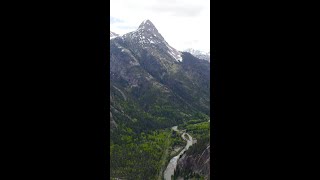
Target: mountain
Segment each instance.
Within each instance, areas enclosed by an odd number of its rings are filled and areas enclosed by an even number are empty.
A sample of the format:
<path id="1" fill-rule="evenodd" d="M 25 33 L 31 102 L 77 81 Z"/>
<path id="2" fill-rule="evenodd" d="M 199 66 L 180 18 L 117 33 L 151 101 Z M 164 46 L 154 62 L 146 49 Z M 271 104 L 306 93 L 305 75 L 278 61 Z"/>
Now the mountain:
<path id="1" fill-rule="evenodd" d="M 110 32 L 110 39 L 114 38 L 119 36 L 119 35 L 111 31 Z"/>
<path id="2" fill-rule="evenodd" d="M 137 30 L 120 36 L 114 37 L 110 40 L 110 65 L 111 113 L 112 119 L 116 124 L 118 119 L 126 119 L 121 122 L 126 123 L 134 118 L 139 119 L 139 115 L 134 115 L 123 108 L 118 102 L 132 102 L 139 111 L 154 116 L 160 117 L 166 119 L 161 122 L 150 122 L 150 120 L 140 120 L 141 123 L 146 123 L 152 128 L 167 127 L 185 121 L 186 117 L 190 116 L 196 112 L 200 112 L 209 115 L 210 79 L 210 65 L 207 61 L 203 61 L 186 52 L 179 52 L 168 44 L 150 20 L 144 20 Z"/>
<path id="3" fill-rule="evenodd" d="M 187 52 L 181 52 L 169 45 L 150 20 L 144 20 L 136 30 L 120 36 L 110 31 L 110 61 L 105 63 L 110 63 L 110 112 L 106 112 L 106 116 L 110 116 L 111 135 L 110 133 L 111 147 L 111 164 L 111 176 L 114 177 L 128 179 L 157 179 L 156 176 L 162 171 L 164 160 L 161 160 L 166 150 L 166 146 L 170 145 L 169 140 L 170 130 L 164 130 L 174 126 L 191 120 L 210 116 L 210 65 L 208 61 L 204 61 Z"/>
<path id="4" fill-rule="evenodd" d="M 210 64 L 197 58 L 186 52 L 179 52 L 168 44 L 150 20 L 144 20 L 137 30 L 114 38 L 110 39 L 110 57 L 111 105 L 111 114 L 114 115 L 112 119 L 117 123 L 115 114 L 120 111 L 124 117 L 132 119 L 132 115 L 128 112 L 124 112 L 123 107 L 119 106 L 118 101 L 131 101 L 135 104 L 137 108 L 143 112 L 153 115 L 170 111 L 174 110 L 178 112 L 172 118 L 160 116 L 167 119 L 162 122 L 161 126 L 165 124 L 169 126 L 185 120 L 185 116 L 190 116 L 192 113 L 199 112 L 209 115 L 210 79 Z M 160 112 L 155 110 L 159 105 L 163 108 Z M 158 123 L 153 123 L 149 125 L 156 128 Z"/>
<path id="5" fill-rule="evenodd" d="M 200 59 L 206 60 L 210 62 L 210 52 L 206 52 L 198 50 L 192 49 L 193 48 L 189 48 L 183 51 L 188 52 L 190 53 L 194 56 Z"/>
<path id="6" fill-rule="evenodd" d="M 169 56 L 164 58 L 168 59 L 172 59 L 176 61 L 180 61 L 182 60 L 181 53 L 169 45 L 155 27 L 150 20 L 146 20 L 141 23 L 141 24 L 137 30 L 133 32 L 125 34 L 122 38 L 124 42 L 126 42 L 130 43 L 130 45 L 138 45 L 133 47 L 131 46 L 131 50 L 136 50 L 136 52 L 145 50 L 146 51 L 151 51 L 160 53 L 162 54 L 157 54 L 159 58 L 159 55 L 164 56 Z"/>

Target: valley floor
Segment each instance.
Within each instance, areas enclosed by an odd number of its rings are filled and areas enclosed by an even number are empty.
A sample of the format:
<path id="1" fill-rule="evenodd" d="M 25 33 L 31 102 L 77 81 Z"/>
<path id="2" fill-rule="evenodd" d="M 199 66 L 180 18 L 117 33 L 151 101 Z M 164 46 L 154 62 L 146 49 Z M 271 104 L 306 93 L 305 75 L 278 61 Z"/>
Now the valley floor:
<path id="1" fill-rule="evenodd" d="M 189 135 L 195 136 L 199 140 L 205 132 L 208 136 L 208 131 L 202 131 L 207 129 L 209 122 L 194 123 L 181 125 L 181 129 L 186 129 L 188 133 L 180 131 L 175 127 L 171 129 L 166 129 L 144 132 L 137 134 L 133 133 L 129 127 L 115 137 L 113 137 L 113 141 L 111 142 L 110 153 L 111 160 L 110 165 L 111 179 L 125 179 L 129 180 L 131 179 L 166 180 L 171 179 L 171 175 L 174 175 L 174 170 L 178 162 L 180 155 L 188 153 L 187 149 L 193 144 L 195 138 Z M 172 172 L 165 172 L 170 163 L 173 163 L 174 168 L 170 170 Z M 175 162 L 171 161 L 174 157 L 178 157 Z M 165 173 L 170 174 L 165 177 Z M 177 179 L 177 175 L 174 179 Z"/>

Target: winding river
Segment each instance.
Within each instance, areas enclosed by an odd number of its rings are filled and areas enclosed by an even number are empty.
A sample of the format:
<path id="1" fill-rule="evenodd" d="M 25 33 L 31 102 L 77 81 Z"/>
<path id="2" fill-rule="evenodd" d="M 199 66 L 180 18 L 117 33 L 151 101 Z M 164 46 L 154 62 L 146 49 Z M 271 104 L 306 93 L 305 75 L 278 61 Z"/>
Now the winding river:
<path id="1" fill-rule="evenodd" d="M 187 140 L 187 144 L 183 150 L 176 156 L 175 156 L 172 158 L 167 166 L 166 170 L 164 172 L 164 179 L 167 180 L 171 180 L 171 176 L 173 175 L 176 168 L 179 157 L 181 155 L 187 150 L 188 150 L 190 146 L 191 146 L 193 142 L 192 143 L 192 138 L 188 133 L 184 133 L 181 136 L 186 142 Z M 179 130 L 176 128 L 179 126 L 175 126 L 171 128 L 173 129 L 173 130 L 178 132 Z M 185 137 L 187 134 L 188 138 L 188 139 Z"/>

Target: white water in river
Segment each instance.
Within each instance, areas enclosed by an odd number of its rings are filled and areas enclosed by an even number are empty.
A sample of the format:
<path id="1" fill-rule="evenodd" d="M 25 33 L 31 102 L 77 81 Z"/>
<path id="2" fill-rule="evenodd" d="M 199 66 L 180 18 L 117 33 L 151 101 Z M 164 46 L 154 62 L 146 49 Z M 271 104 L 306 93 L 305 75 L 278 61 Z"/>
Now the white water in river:
<path id="1" fill-rule="evenodd" d="M 167 180 L 171 180 L 171 176 L 173 175 L 176 168 L 179 157 L 181 155 L 187 150 L 189 149 L 189 148 L 192 144 L 192 137 L 187 133 L 183 133 L 181 137 L 186 141 L 187 141 L 187 144 L 183 150 L 176 156 L 171 159 L 164 173 L 164 179 Z M 177 126 L 175 126 L 171 128 L 175 131 L 179 131 L 177 129 Z M 187 139 L 186 140 L 185 135 L 187 135 L 189 139 Z"/>

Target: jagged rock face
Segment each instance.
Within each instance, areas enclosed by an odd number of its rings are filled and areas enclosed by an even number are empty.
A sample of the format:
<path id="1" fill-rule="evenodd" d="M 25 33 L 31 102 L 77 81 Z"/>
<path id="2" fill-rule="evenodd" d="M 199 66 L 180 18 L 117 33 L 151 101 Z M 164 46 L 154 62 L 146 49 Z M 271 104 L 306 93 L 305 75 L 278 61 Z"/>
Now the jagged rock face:
<path id="1" fill-rule="evenodd" d="M 200 153 L 198 153 L 190 155 L 183 155 L 178 161 L 177 166 L 177 170 L 181 172 L 193 172 L 205 177 L 205 179 L 210 179 L 210 145 L 208 145 L 207 148 Z"/>
<path id="2" fill-rule="evenodd" d="M 133 51 L 136 55 L 141 56 L 143 55 L 145 51 L 149 51 L 148 52 L 147 54 L 151 54 L 151 55 L 156 57 L 163 62 L 164 62 L 165 59 L 169 64 L 169 62 L 173 63 L 178 61 L 178 62 L 182 61 L 181 52 L 178 51 L 169 45 L 155 27 L 152 23 L 151 21 L 147 20 L 141 24 L 137 30 L 126 34 L 121 37 L 117 38 L 117 40 L 120 46 L 124 43 L 128 46 L 130 46 L 128 48 Z"/>
<path id="3" fill-rule="evenodd" d="M 164 41 L 164 39 L 150 20 L 146 20 L 142 22 L 139 27 L 137 31 L 139 31 L 143 33 L 146 33 L 147 34 L 149 38 L 156 37 L 162 41 Z"/>
<path id="4" fill-rule="evenodd" d="M 117 37 L 110 33 L 110 77 L 111 105 L 110 111 L 115 122 L 119 120 L 126 121 L 132 120 L 131 114 L 124 109 L 122 104 L 130 102 L 136 103 L 135 107 L 144 112 L 152 114 L 155 107 L 164 107 L 175 110 L 177 114 L 182 114 L 187 115 L 191 113 L 199 111 L 209 115 L 210 83 L 210 64 L 193 56 L 189 53 L 179 52 L 168 44 L 152 23 L 151 21 L 147 20 L 141 24 L 137 30 Z M 179 117 L 173 118 L 169 120 L 163 120 L 162 123 L 169 125 L 166 121 L 172 121 L 171 124 L 174 125 L 179 121 Z M 184 119 L 181 115 L 180 119 Z"/>

